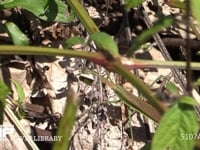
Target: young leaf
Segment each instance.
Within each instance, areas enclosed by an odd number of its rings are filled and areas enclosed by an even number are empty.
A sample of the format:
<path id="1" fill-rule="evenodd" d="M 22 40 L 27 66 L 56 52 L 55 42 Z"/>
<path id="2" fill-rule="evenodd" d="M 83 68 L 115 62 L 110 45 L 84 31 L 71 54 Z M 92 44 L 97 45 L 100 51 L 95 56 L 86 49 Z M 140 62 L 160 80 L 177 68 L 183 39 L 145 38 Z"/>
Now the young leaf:
<path id="1" fill-rule="evenodd" d="M 16 81 L 15 80 L 11 80 L 14 85 L 15 85 L 18 95 L 18 100 L 20 104 L 24 102 L 25 96 L 22 86 Z"/>
<path id="2" fill-rule="evenodd" d="M 115 57 L 118 56 L 119 56 L 118 48 L 116 44 L 112 38 L 111 37 L 111 36 L 106 33 L 102 32 L 96 32 L 90 35 L 90 40 L 93 40 L 99 49 L 103 52 L 105 52 Z"/>
<path id="3" fill-rule="evenodd" d="M 180 101 L 180 103 L 189 105 L 193 106 L 197 106 L 198 104 L 198 102 L 191 97 L 189 96 L 183 96 Z"/>
<path id="4" fill-rule="evenodd" d="M 23 109 L 23 105 L 25 97 L 25 95 L 22 87 L 17 81 L 13 80 L 11 80 L 14 85 L 16 88 L 18 95 L 18 100 L 15 101 L 14 99 L 13 103 L 15 103 L 17 108 L 16 109 L 15 113 L 16 115 L 19 119 L 23 119 L 25 115 L 25 113 Z"/>
<path id="5" fill-rule="evenodd" d="M 179 90 L 177 86 L 173 83 L 172 82 L 168 82 L 166 85 L 166 87 L 172 94 L 177 95 L 179 94 Z"/>
<path id="6" fill-rule="evenodd" d="M 195 111 L 193 107 L 193 106 L 183 103 L 177 102 L 176 104 L 167 111 L 161 120 L 161 121 L 154 136 L 152 144 L 152 149 L 155 150 L 161 150 L 159 149 L 166 150 L 170 149 L 174 150 L 178 149 L 185 150 L 192 150 L 195 144 L 196 137 L 198 130 L 198 122 Z M 188 137 L 191 133 L 192 137 Z M 182 99 L 179 100 L 182 101 Z"/>
<path id="7" fill-rule="evenodd" d="M 12 40 L 15 45 L 28 45 L 28 39 L 24 33 L 13 23 L 11 22 L 7 22 L 5 25 L 8 33 Z"/>
<path id="8" fill-rule="evenodd" d="M 5 100 L 7 95 L 9 92 L 9 90 L 7 86 L 1 81 L 0 82 L 0 124 L 4 123 L 3 122 L 3 113 L 6 102 Z"/>
<path id="9" fill-rule="evenodd" d="M 200 86 L 200 78 L 199 78 L 193 83 L 193 86 L 197 87 L 195 86 Z"/>
<path id="10" fill-rule="evenodd" d="M 74 18 L 73 13 L 71 13 L 66 17 L 65 12 L 66 14 L 67 8 L 67 7 L 62 1 L 58 0 L 7 0 L 0 3 L 0 9 L 8 9 L 13 8 L 17 6 L 21 6 L 22 7 L 28 11 L 31 12 L 38 17 L 43 20 L 52 22 L 53 21 L 63 22 L 68 23 L 66 22 L 71 22 L 73 19 Z"/>
<path id="11" fill-rule="evenodd" d="M 136 7 L 143 3 L 145 0 L 125 0 L 125 6 L 127 9 Z"/>
<path id="12" fill-rule="evenodd" d="M 25 113 L 22 107 L 20 107 L 22 106 L 18 107 L 15 113 L 15 114 L 18 118 L 20 120 L 24 118 L 25 117 Z"/>
<path id="13" fill-rule="evenodd" d="M 77 36 L 75 37 L 70 38 L 65 42 L 64 47 L 65 48 L 67 49 L 72 47 L 73 45 L 78 44 L 83 44 L 84 43 L 84 39 L 80 37 Z"/>

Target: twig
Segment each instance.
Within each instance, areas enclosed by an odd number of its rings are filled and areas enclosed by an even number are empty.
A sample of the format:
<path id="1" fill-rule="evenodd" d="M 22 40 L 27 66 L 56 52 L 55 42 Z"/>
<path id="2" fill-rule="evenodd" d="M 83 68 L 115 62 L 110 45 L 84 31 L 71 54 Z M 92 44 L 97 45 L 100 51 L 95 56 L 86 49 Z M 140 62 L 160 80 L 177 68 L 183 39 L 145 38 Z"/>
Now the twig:
<path id="1" fill-rule="evenodd" d="M 189 95 L 192 95 L 192 87 L 191 83 L 192 79 L 191 64 L 191 50 L 190 35 L 190 14 L 191 10 L 190 6 L 191 6 L 190 0 L 186 0 L 186 48 L 185 46 L 186 50 L 186 69 L 187 75 L 186 73 L 187 82 L 187 86 L 186 88 Z"/>
<path id="2" fill-rule="evenodd" d="M 126 9 L 125 6 L 125 1 L 124 0 L 120 0 L 120 4 L 122 8 L 123 18 L 123 25 L 125 28 L 125 34 L 126 38 L 128 41 L 128 46 L 130 46 L 132 41 L 131 32 L 130 26 L 128 18 L 128 14 Z"/>
<path id="3" fill-rule="evenodd" d="M 180 45 L 184 47 L 186 47 L 187 43 L 186 45 L 186 40 L 185 40 L 181 38 L 162 38 L 163 41 L 166 46 L 173 47 L 179 47 Z M 195 49 L 200 47 L 200 41 L 199 40 L 195 40 L 191 39 L 189 40 L 191 44 L 190 43 L 191 48 L 192 49 L 190 50 Z"/>

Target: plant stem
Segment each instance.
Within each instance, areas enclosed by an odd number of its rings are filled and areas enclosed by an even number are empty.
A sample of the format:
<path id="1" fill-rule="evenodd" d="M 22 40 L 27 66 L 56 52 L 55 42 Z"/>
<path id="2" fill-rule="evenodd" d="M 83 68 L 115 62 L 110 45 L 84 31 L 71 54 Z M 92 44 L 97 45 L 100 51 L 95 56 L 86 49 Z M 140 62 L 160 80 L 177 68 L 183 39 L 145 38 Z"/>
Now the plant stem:
<path id="1" fill-rule="evenodd" d="M 70 143 L 69 141 L 71 134 L 72 129 L 75 121 L 76 119 L 76 113 L 78 109 L 80 101 L 79 96 L 73 91 L 71 87 L 70 87 L 67 92 L 67 104 L 66 104 L 63 116 L 60 121 L 59 124 L 59 125 L 56 136 L 61 137 L 61 139 L 60 141 L 56 141 L 53 147 L 53 150 L 66 150 L 68 147 Z"/>
<path id="2" fill-rule="evenodd" d="M 121 61 L 123 65 L 127 67 L 126 68 L 130 69 L 147 68 L 171 68 L 186 69 L 186 63 L 183 61 L 166 61 L 152 60 L 136 59 L 128 59 L 124 57 L 121 57 Z M 198 62 L 191 62 L 191 69 L 194 70 L 200 70 L 200 63 Z"/>
<path id="3" fill-rule="evenodd" d="M 95 32 L 99 32 L 99 30 L 95 23 L 94 22 L 88 14 L 84 8 L 80 3 L 78 0 L 66 0 L 66 1 L 68 4 L 72 9 L 75 13 L 78 18 L 81 22 L 88 32 L 90 34 L 94 33 Z"/>
<path id="4" fill-rule="evenodd" d="M 4 46 L 0 46 L 0 54 L 7 55 L 40 55 L 57 56 L 55 55 L 71 57 L 84 58 L 89 59 L 93 58 L 98 57 L 103 54 L 98 53 L 84 52 L 73 50 L 60 50 L 56 48 L 39 47 L 29 46 L 12 46 L 2 45 Z"/>
<path id="5" fill-rule="evenodd" d="M 134 95 L 127 91 L 121 86 L 117 84 L 115 84 L 104 78 L 102 78 L 102 82 L 106 85 L 108 86 L 115 91 L 123 102 L 127 105 L 135 110 L 136 110 L 149 118 L 150 118 L 154 121 L 158 123 L 160 120 L 162 116 L 163 115 L 159 113 L 157 109 L 148 103 L 144 101 L 143 101 Z"/>
<path id="6" fill-rule="evenodd" d="M 12 46 L 2 45 L 4 46 L 0 46 L 0 55 L 40 55 L 57 56 L 55 55 L 70 57 L 82 58 L 92 60 L 92 61 L 96 59 L 94 58 L 100 58 L 100 56 L 103 60 L 101 53 L 97 53 L 85 52 L 74 50 L 61 50 L 54 48 L 39 47 L 27 46 Z M 185 62 L 181 61 L 163 61 L 151 60 L 135 59 L 131 59 L 133 58 L 128 59 L 125 57 L 120 57 L 120 59 L 123 65 L 128 69 L 148 68 L 174 68 L 185 69 L 186 67 Z M 200 70 L 200 63 L 198 62 L 192 62 L 191 65 L 192 70 Z M 99 65 L 101 65 L 106 61 L 102 62 L 98 62 Z"/>
<path id="7" fill-rule="evenodd" d="M 142 95 L 146 97 L 149 102 L 162 114 L 166 111 L 166 107 L 156 98 L 154 93 L 149 89 L 147 85 L 146 85 L 138 78 L 130 72 L 130 71 L 125 68 L 123 64 L 120 63 L 122 62 L 115 60 L 117 61 L 112 62 L 112 66 L 114 71 L 118 73 L 126 79 L 137 88 Z"/>

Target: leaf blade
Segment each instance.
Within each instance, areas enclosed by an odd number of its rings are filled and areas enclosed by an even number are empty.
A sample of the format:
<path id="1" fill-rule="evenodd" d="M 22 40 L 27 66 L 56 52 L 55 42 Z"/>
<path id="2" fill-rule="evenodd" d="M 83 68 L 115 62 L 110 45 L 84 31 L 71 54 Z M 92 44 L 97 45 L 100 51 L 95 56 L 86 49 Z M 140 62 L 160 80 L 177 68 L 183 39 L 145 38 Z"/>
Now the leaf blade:
<path id="1" fill-rule="evenodd" d="M 12 40 L 15 45 L 23 45 L 27 46 L 28 44 L 28 39 L 24 33 L 18 28 L 19 27 L 14 24 L 15 23 L 10 22 L 7 22 L 5 25 L 8 33 Z"/>
<path id="2" fill-rule="evenodd" d="M 143 3 L 145 0 L 125 0 L 125 6 L 127 9 L 136 7 Z"/>
<path id="3" fill-rule="evenodd" d="M 111 37 L 111 36 L 106 33 L 102 32 L 96 32 L 90 35 L 90 41 L 93 40 L 99 49 L 110 54 L 115 57 L 118 56 L 119 56 L 118 48 L 116 44 L 112 38 Z"/>
<path id="4" fill-rule="evenodd" d="M 161 121 L 154 136 L 154 138 L 152 144 L 152 149 L 157 150 L 164 149 L 162 150 L 173 149 L 182 149 L 184 150 L 193 149 L 195 142 L 195 138 L 188 140 L 185 138 L 189 133 L 194 134 L 196 134 L 198 130 L 198 121 L 193 106 L 183 103 L 177 102 L 174 106 L 167 111 L 161 120 Z M 179 100 L 182 101 L 182 99 Z"/>
<path id="5" fill-rule="evenodd" d="M 18 95 L 18 99 L 19 103 L 23 103 L 24 99 L 25 99 L 25 95 L 24 91 L 22 87 L 17 81 L 13 80 L 11 80 L 14 85 L 16 88 Z"/>
<path id="6" fill-rule="evenodd" d="M 10 1 L 5 1 L 0 3 L 0 9 L 8 9 L 20 6 L 27 10 L 27 11 L 31 12 L 36 16 L 43 20 L 51 22 L 54 21 L 63 22 L 67 23 L 72 21 L 74 17 L 73 13 L 72 12 L 67 16 L 65 16 L 66 10 L 67 12 L 67 7 L 62 1 L 56 0 L 33 0 L 35 1 L 29 0 L 14 0 L 12 1 L 8 0 Z"/>
<path id="7" fill-rule="evenodd" d="M 83 44 L 84 43 L 84 39 L 80 37 L 76 36 L 76 37 L 69 38 L 64 44 L 64 48 L 69 49 L 67 48 L 71 48 L 73 45 L 78 44 Z"/>

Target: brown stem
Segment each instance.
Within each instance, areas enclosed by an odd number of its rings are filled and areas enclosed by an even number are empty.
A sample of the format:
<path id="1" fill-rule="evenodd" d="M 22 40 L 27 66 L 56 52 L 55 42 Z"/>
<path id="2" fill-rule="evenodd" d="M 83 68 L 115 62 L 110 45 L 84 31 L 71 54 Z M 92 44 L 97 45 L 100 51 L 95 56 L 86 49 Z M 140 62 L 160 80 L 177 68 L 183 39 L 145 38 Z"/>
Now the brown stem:
<path id="1" fill-rule="evenodd" d="M 173 47 L 177 47 L 181 46 L 185 47 L 186 46 L 186 42 L 185 39 L 179 38 L 162 38 L 163 41 L 166 46 Z M 191 49 L 199 48 L 200 46 L 200 41 L 199 40 L 195 40 L 191 39 L 190 40 Z"/>

